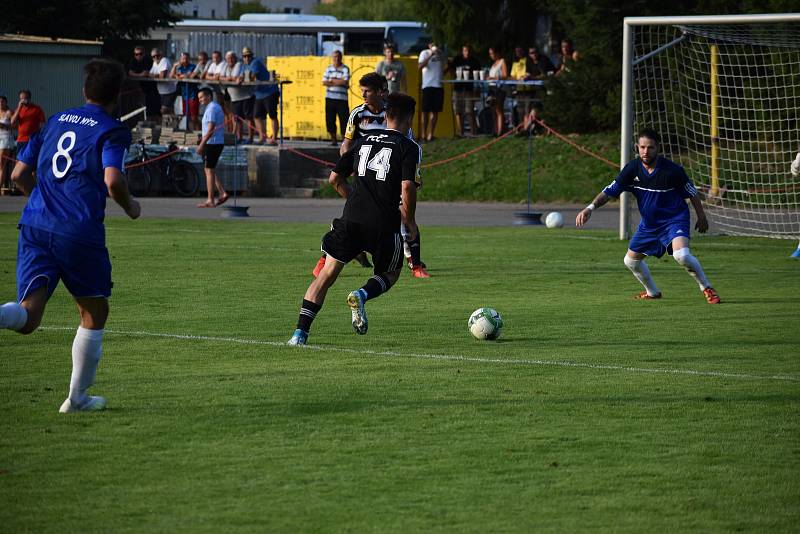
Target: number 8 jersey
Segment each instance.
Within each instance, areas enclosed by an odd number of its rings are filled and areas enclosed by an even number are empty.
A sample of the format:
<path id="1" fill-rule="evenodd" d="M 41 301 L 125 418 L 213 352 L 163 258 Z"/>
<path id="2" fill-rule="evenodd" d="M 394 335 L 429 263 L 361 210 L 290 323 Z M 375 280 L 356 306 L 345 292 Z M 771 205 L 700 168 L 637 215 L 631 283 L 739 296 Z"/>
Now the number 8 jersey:
<path id="1" fill-rule="evenodd" d="M 126 154 L 131 142 L 131 135 L 128 129 L 98 105 L 86 104 L 80 107 L 69 109 L 50 117 L 43 129 L 33 136 L 28 144 L 18 156 L 19 160 L 36 169 L 37 183 L 23 212 L 20 224 L 67 236 L 82 242 L 105 246 L 105 235 L 103 221 L 108 191 L 104 181 L 104 169 L 111 166 L 123 171 Z"/>
<path id="2" fill-rule="evenodd" d="M 376 230 L 396 232 L 401 222 L 398 204 L 400 200 L 402 180 L 418 182 L 421 150 L 417 143 L 398 131 L 387 129 L 373 131 L 357 140 L 350 149 L 341 157 L 333 171 L 343 176 L 355 175 L 351 193 L 347 199 L 342 216 L 343 219 L 367 225 Z"/>

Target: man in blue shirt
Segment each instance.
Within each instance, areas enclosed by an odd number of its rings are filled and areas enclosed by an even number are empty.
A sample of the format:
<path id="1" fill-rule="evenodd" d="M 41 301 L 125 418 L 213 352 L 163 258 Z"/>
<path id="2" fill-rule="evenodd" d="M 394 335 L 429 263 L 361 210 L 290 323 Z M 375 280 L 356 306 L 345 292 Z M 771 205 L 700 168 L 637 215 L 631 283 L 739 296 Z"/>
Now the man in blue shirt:
<path id="1" fill-rule="evenodd" d="M 646 256 L 662 257 L 665 252 L 671 253 L 676 261 L 695 279 L 709 304 L 720 304 L 719 297 L 708 281 L 698 260 L 690 252 L 690 215 L 685 199 L 690 201 L 697 215 L 696 230 L 704 234 L 708 228 L 708 222 L 694 186 L 682 167 L 659 154 L 660 137 L 653 129 L 645 128 L 639 132 L 637 146 L 639 157 L 626 165 L 613 182 L 597 195 L 593 201 L 576 216 L 576 225 L 581 226 L 587 223 L 593 211 L 606 203 L 612 197 L 616 198 L 626 191 L 631 193 L 636 197 L 641 220 L 624 259 L 625 264 L 644 287 L 645 291 L 637 295 L 637 299 L 659 299 L 662 295 L 655 284 L 644 260 Z"/>
<path id="2" fill-rule="evenodd" d="M 255 87 L 255 100 L 253 117 L 261 143 L 271 146 L 277 146 L 278 118 L 279 90 L 276 84 L 263 84 Z M 271 76 L 264 63 L 259 58 L 255 58 L 250 48 L 244 47 L 242 54 L 246 72 L 250 72 L 250 80 L 265 82 L 271 81 Z M 272 135 L 268 137 L 264 121 L 269 116 Z"/>
<path id="3" fill-rule="evenodd" d="M 47 302 L 61 280 L 76 300 L 80 315 L 80 323 L 72 347 L 72 370 L 69 395 L 60 408 L 60 413 L 101 410 L 107 405 L 103 397 L 87 395 L 86 391 L 93 382 L 102 352 L 102 339 L 109 308 L 107 300 L 111 293 L 111 265 L 105 243 L 104 217 L 106 197 L 110 195 L 133 220 L 140 216 L 140 205 L 130 197 L 123 173 L 125 156 L 131 141 L 130 131 L 112 116 L 124 78 L 123 66 L 113 61 L 95 59 L 85 66 L 84 92 L 87 104 L 53 115 L 19 155 L 11 178 L 29 198 L 20 221 L 17 266 L 18 301 L 0 306 L 0 327 L 28 334 L 39 327 Z"/>
<path id="4" fill-rule="evenodd" d="M 229 196 L 215 170 L 224 147 L 224 113 L 220 105 L 213 101 L 213 91 L 209 88 L 200 88 L 199 93 L 200 102 L 205 108 L 202 120 L 202 135 L 201 140 L 196 150 L 198 154 L 202 156 L 204 161 L 204 169 L 207 187 L 207 200 L 196 206 L 200 208 L 212 208 L 224 204 Z M 215 203 L 214 196 L 215 187 L 219 195 L 218 199 Z"/>

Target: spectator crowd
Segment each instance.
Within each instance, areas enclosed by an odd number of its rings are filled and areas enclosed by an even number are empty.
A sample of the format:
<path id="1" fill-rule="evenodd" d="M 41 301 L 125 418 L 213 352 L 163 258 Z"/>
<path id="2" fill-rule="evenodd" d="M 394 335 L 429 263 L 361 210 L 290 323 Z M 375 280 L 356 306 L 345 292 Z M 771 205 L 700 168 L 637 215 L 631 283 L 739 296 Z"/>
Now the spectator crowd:
<path id="1" fill-rule="evenodd" d="M 263 60 L 256 57 L 250 47 L 244 47 L 239 58 L 235 51 L 212 51 L 210 58 L 206 51 L 200 51 L 194 60 L 188 52 L 180 53 L 178 61 L 173 64 L 158 47 L 152 49 L 148 61 L 144 47 L 137 46 L 127 68 L 129 78 L 140 81 L 139 85 L 148 118 L 159 123 L 163 117 L 174 115 L 176 102 L 179 97 L 181 113 L 186 119 L 186 128 L 193 131 L 199 130 L 201 126 L 200 118 L 205 108 L 200 102 L 199 93 L 202 88 L 209 88 L 214 96 L 213 100 L 223 105 L 225 112 L 226 130 L 233 132 L 238 143 L 276 145 L 279 126 L 278 118 L 279 90 L 275 82 L 276 74 L 268 70 Z"/>

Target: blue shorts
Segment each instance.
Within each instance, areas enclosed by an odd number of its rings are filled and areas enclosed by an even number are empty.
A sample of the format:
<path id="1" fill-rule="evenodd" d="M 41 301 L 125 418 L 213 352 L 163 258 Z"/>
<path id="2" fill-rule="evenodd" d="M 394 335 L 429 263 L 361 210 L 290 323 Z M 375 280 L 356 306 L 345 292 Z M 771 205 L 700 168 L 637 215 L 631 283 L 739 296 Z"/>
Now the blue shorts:
<path id="1" fill-rule="evenodd" d="M 687 217 L 687 220 L 673 221 L 655 228 L 646 227 L 640 223 L 639 227 L 630 242 L 628 247 L 632 251 L 659 258 L 663 256 L 665 252 L 672 254 L 672 240 L 678 237 L 683 237 L 690 238 L 690 222 Z"/>
<path id="2" fill-rule="evenodd" d="M 18 302 L 22 302 L 28 294 L 46 285 L 49 299 L 61 279 L 72 295 L 77 298 L 103 297 L 108 298 L 111 294 L 111 265 L 107 249 L 101 246 L 77 242 L 71 238 L 20 224 L 17 260 L 17 274 Z"/>

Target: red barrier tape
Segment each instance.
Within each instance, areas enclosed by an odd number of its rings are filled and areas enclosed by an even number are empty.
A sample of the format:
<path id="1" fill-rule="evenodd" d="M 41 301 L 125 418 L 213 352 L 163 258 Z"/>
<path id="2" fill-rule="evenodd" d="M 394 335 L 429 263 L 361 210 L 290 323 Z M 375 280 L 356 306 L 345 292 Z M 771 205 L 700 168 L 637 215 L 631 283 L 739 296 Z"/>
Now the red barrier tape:
<path id="1" fill-rule="evenodd" d="M 180 152 L 180 149 L 176 149 L 176 150 L 165 153 L 151 159 L 140 162 L 125 165 L 125 170 L 132 168 L 138 167 L 150 164 L 156 161 L 169 157 L 178 152 Z M 3 155 L 2 158 L 9 161 L 16 163 L 18 160 L 12 157 Z"/>
<path id="2" fill-rule="evenodd" d="M 505 138 L 519 131 L 522 126 L 518 126 L 480 146 L 458 155 L 431 163 L 421 165 L 420 168 L 425 169 L 434 167 L 468 157 L 473 154 L 485 149 Z M 290 152 L 307 159 L 329 167 L 335 167 L 334 163 L 314 157 L 301 151 L 291 148 L 285 148 Z"/>
<path id="3" fill-rule="evenodd" d="M 607 159 L 572 141 L 562 134 L 556 131 L 539 119 L 534 118 L 533 121 L 561 140 L 578 150 L 604 163 L 614 169 L 618 169 L 620 166 Z"/>

